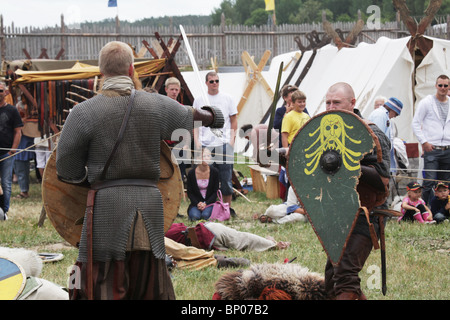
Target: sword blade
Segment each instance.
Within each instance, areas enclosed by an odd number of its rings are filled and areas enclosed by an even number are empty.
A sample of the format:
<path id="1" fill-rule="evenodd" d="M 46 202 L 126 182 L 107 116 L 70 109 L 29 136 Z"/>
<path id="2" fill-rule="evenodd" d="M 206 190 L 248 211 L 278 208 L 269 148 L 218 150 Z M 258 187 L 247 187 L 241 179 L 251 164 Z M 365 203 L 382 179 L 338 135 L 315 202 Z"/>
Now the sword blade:
<path id="1" fill-rule="evenodd" d="M 204 102 L 206 105 L 210 105 L 210 103 L 202 82 L 197 64 L 187 37 L 184 29 L 182 25 L 179 25 L 183 39 L 184 40 L 188 55 L 195 74 L 196 74 L 197 80 L 198 80 Z"/>
<path id="2" fill-rule="evenodd" d="M 182 25 L 179 25 L 180 29 L 187 51 L 193 69 L 198 81 L 204 103 L 204 104 L 209 106 L 211 105 L 208 97 L 204 88 L 203 83 L 201 79 L 199 70 L 197 64 L 187 37 L 184 29 Z M 222 131 L 218 129 L 210 128 L 211 132 L 215 135 L 220 138 L 222 137 Z"/>
<path id="3" fill-rule="evenodd" d="M 380 232 L 380 248 L 381 258 L 382 278 L 382 293 L 385 297 L 387 291 L 386 270 L 386 260 L 385 239 L 385 224 L 384 217 L 380 216 L 379 218 Z"/>
<path id="4" fill-rule="evenodd" d="M 284 63 L 282 61 L 279 68 L 279 69 L 276 86 L 274 96 L 272 103 L 270 107 L 271 111 L 268 128 L 267 133 L 267 145 L 270 145 L 272 142 L 271 135 L 271 131 L 272 131 L 275 114 L 276 106 L 278 101 L 279 95 L 280 86 Z"/>

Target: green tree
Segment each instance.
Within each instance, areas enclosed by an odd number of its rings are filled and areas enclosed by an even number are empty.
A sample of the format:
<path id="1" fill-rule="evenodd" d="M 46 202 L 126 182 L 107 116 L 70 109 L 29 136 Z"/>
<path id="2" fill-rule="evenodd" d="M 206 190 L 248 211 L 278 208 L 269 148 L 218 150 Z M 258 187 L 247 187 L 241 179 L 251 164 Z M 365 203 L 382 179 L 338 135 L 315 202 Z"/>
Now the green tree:
<path id="1" fill-rule="evenodd" d="M 351 8 L 352 0 L 323 0 L 319 2 L 322 2 L 323 8 L 329 9 L 333 14 L 336 18 L 343 14 L 347 14 L 350 15 L 349 10 L 350 6 Z"/>
<path id="2" fill-rule="evenodd" d="M 222 12 L 225 16 L 227 26 L 228 25 L 233 24 L 237 24 L 237 20 L 238 20 L 234 6 L 234 2 L 231 0 L 223 0 L 219 8 L 214 9 L 212 14 L 211 15 L 211 24 L 214 25 L 219 25 L 221 24 L 221 20 Z"/>
<path id="3" fill-rule="evenodd" d="M 266 10 L 262 8 L 258 8 L 258 9 L 252 11 L 250 18 L 245 21 L 244 25 L 249 26 L 253 26 L 253 25 L 257 26 L 266 25 L 268 21 L 270 13 L 266 11 Z"/>
<path id="4" fill-rule="evenodd" d="M 298 12 L 302 5 L 302 0 L 275 0 L 276 2 L 275 8 L 277 24 L 284 24 L 293 23 L 290 21 L 290 17 L 293 13 L 294 15 Z"/>
<path id="5" fill-rule="evenodd" d="M 322 5 L 319 1 L 313 0 L 308 0 L 298 9 L 296 14 L 291 14 L 289 21 L 290 23 L 299 24 L 318 22 L 322 22 Z"/>
<path id="6" fill-rule="evenodd" d="M 441 8 L 439 12 L 437 13 L 441 15 L 446 15 L 450 14 L 450 0 L 444 0 L 441 6 Z"/>
<path id="7" fill-rule="evenodd" d="M 254 11 L 260 9 L 265 9 L 265 1 L 263 0 L 236 0 L 234 8 L 235 8 L 238 18 L 238 20 L 237 20 L 239 24 L 244 24 L 247 20 L 251 18 L 253 10 Z M 256 15 L 261 15 L 261 13 L 256 13 Z"/>
<path id="8" fill-rule="evenodd" d="M 358 17 L 358 10 L 360 10 L 363 19 L 367 19 L 371 12 L 367 13 L 368 6 L 375 5 L 380 7 L 381 17 L 381 21 L 394 21 L 396 17 L 396 13 L 392 0 L 285 0 L 275 0 L 275 4 L 277 24 L 321 22 L 321 11 L 326 10 L 328 21 L 355 21 Z M 217 25 L 221 24 L 221 14 L 224 13 L 228 24 L 254 24 L 261 25 L 263 20 L 267 22 L 267 18 L 264 18 L 265 0 L 223 0 L 219 8 L 215 9 L 211 15 L 212 24 Z M 424 10 L 428 7 L 430 0 L 406 0 L 406 4 L 410 11 L 411 16 L 420 17 L 424 15 Z M 436 15 L 445 15 L 450 14 L 450 0 L 443 0 L 442 6 Z"/>

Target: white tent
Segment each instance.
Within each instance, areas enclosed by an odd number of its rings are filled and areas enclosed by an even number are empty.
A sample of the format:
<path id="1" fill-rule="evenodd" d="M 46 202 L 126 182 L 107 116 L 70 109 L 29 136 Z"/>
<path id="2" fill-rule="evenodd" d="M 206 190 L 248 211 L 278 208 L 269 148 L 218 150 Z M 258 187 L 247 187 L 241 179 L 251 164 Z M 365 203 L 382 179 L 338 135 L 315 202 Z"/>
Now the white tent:
<path id="1" fill-rule="evenodd" d="M 390 39 L 383 37 L 373 44 L 362 43 L 354 48 L 345 48 L 338 50 L 334 45 L 328 45 L 318 50 L 308 72 L 299 87 L 307 96 L 307 107 L 309 114 L 313 116 L 325 110 L 325 95 L 328 88 L 336 82 L 346 82 L 353 86 L 357 100 L 356 105 L 366 119 L 373 110 L 374 99 L 378 96 L 395 97 L 401 100 L 404 105 L 401 115 L 395 118 L 399 138 L 409 143 L 417 141 L 411 129 L 411 124 L 416 104 L 426 95 L 435 93 L 434 83 L 439 74 L 449 74 L 450 54 L 450 41 L 440 39 L 430 38 L 433 42 L 433 47 L 416 69 L 407 45 L 410 37 L 398 39 Z M 263 89 L 256 86 L 238 118 L 238 128 L 244 124 L 249 123 L 254 124 L 259 123 L 272 102 L 263 97 Z M 245 72 L 220 74 L 221 83 L 219 89 L 232 95 L 238 103 L 247 85 Z M 282 60 L 286 65 L 297 52 L 291 52 L 273 58 L 269 70 L 261 73 L 274 91 L 279 67 Z M 302 60 L 289 83 L 294 85 L 310 59 L 313 55 L 313 51 L 303 52 Z M 183 76 L 195 97 L 201 95 L 199 84 L 192 72 L 184 72 Z M 294 64 L 292 63 L 283 74 L 281 82 L 283 84 L 292 70 Z M 276 107 L 282 106 L 281 99 Z M 202 78 L 208 71 L 202 71 Z"/>
<path id="2" fill-rule="evenodd" d="M 439 75 L 444 74 L 450 77 L 450 41 L 441 39 L 425 37 L 433 41 L 433 47 L 430 51 L 424 58 L 416 70 L 416 77 L 415 96 L 417 100 L 417 103 L 427 95 L 436 93 L 435 84 L 436 80 Z"/>
<path id="3" fill-rule="evenodd" d="M 406 46 L 408 39 L 393 40 L 381 37 L 376 44 L 361 43 L 357 48 L 344 48 L 338 51 L 335 46 L 329 45 L 318 50 L 317 54 L 309 71 L 298 88 L 307 95 L 307 108 L 311 117 L 325 110 L 325 96 L 329 87 L 338 82 L 348 82 L 353 88 L 357 99 L 356 106 L 366 118 L 373 110 L 374 99 L 380 95 L 388 97 L 396 97 L 404 103 L 405 109 L 396 120 L 397 123 L 411 123 L 413 99 L 412 90 L 412 77 L 414 66 L 410 55 Z M 409 141 L 413 139 L 412 132 L 402 125 L 398 125 L 400 130 L 399 135 L 402 139 Z"/>

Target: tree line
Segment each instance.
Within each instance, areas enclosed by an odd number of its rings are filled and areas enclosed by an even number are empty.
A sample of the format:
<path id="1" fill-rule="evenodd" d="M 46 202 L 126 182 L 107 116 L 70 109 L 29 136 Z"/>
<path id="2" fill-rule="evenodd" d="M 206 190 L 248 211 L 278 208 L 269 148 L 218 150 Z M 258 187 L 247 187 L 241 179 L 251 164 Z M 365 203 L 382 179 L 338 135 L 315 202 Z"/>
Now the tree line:
<path id="1" fill-rule="evenodd" d="M 358 17 L 359 10 L 363 19 L 371 15 L 373 12 L 367 12 L 368 7 L 375 5 L 380 8 L 381 17 L 381 21 L 395 21 L 396 17 L 396 11 L 394 6 L 392 0 L 275 0 L 275 15 L 277 24 L 302 24 L 306 23 L 322 22 L 322 12 L 325 12 L 327 20 L 331 22 L 341 22 L 356 21 Z M 211 15 L 213 25 L 219 25 L 221 22 L 221 17 L 222 13 L 226 16 L 226 24 L 262 25 L 270 22 L 270 17 L 272 13 L 265 10 L 265 0 L 222 0 L 220 7 L 215 9 Z M 423 16 L 425 10 L 428 6 L 430 0 L 405 0 L 412 16 Z M 445 15 L 450 14 L 450 0 L 443 0 L 441 8 L 436 15 Z"/>
<path id="2" fill-rule="evenodd" d="M 322 22 L 322 13 L 325 12 L 327 20 L 331 22 L 345 22 L 357 20 L 359 11 L 364 21 L 374 13 L 367 9 L 374 5 L 380 8 L 381 22 L 396 21 L 396 12 L 392 0 L 275 0 L 275 15 L 277 24 L 306 24 Z M 265 0 L 223 0 L 218 8 L 213 9 L 209 16 L 192 15 L 168 17 L 157 17 L 147 18 L 133 22 L 121 21 L 121 25 L 161 27 L 184 25 L 196 26 L 201 25 L 221 25 L 223 13 L 226 25 L 241 25 L 258 26 L 273 23 L 273 12 L 265 10 Z M 405 0 L 412 17 L 422 17 L 431 0 Z M 450 0 L 443 0 L 442 5 L 437 15 L 445 15 L 450 14 Z M 94 24 L 103 26 L 114 25 L 115 19 L 106 19 L 99 22 L 86 22 L 81 25 L 88 26 Z"/>

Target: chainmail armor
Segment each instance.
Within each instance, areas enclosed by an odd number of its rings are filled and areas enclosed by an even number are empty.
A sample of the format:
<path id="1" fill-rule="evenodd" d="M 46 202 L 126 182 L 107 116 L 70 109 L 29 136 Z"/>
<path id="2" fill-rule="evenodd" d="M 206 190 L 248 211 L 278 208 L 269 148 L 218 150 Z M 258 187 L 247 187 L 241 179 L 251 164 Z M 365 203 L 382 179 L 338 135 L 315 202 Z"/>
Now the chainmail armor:
<path id="1" fill-rule="evenodd" d="M 129 179 L 146 179 L 158 181 L 160 174 L 160 140 L 170 139 L 173 131 L 182 128 L 191 131 L 193 127 L 193 109 L 164 96 L 139 90 L 136 95 L 128 124 L 122 142 L 116 152 L 107 173 L 106 180 Z M 66 121 L 58 144 L 56 164 L 58 175 L 66 181 L 79 181 L 84 177 L 88 168 L 88 181 L 91 185 L 98 181 L 104 166 L 115 144 L 130 96 L 109 97 L 101 94 L 75 106 Z M 127 242 L 133 221 L 138 210 L 143 218 L 154 256 L 159 259 L 165 259 L 163 203 L 160 192 L 157 188 L 147 187 L 121 186 L 99 190 L 96 196 L 93 219 L 93 257 L 95 261 L 125 260 Z M 78 261 L 87 262 L 86 229 L 83 225 Z"/>

